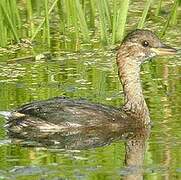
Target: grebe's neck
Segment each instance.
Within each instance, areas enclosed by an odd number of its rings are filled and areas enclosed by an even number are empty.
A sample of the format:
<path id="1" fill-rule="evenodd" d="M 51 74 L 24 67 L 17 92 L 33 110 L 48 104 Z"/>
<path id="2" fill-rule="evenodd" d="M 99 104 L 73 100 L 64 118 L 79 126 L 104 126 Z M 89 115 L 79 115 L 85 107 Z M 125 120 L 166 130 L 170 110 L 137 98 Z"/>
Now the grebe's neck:
<path id="1" fill-rule="evenodd" d="M 130 57 L 127 51 L 123 49 L 120 49 L 118 52 L 117 57 L 118 73 L 123 87 L 124 95 L 124 103 L 123 110 L 128 113 L 132 113 L 130 114 L 137 118 L 138 118 L 143 122 L 146 124 L 150 122 L 149 111 L 143 95 L 140 77 L 140 66 L 137 62 L 136 64 L 136 57 L 133 61 L 133 59 L 130 59 Z"/>

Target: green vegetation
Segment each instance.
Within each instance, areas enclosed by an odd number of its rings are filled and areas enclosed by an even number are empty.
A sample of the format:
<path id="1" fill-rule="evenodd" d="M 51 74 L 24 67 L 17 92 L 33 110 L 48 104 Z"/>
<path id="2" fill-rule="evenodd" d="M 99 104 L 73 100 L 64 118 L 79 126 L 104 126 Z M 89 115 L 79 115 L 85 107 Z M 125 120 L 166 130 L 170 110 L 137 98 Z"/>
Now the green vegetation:
<path id="1" fill-rule="evenodd" d="M 45 44 L 49 47 L 51 46 L 51 41 L 54 30 L 58 31 L 60 36 L 64 39 L 65 44 L 67 39 L 71 39 L 75 44 L 79 43 L 88 42 L 95 37 L 101 42 L 105 44 L 114 44 L 123 38 L 126 25 L 127 18 L 129 14 L 130 7 L 133 2 L 128 0 L 87 0 L 41 0 L 37 1 L 33 0 L 29 0 L 25 1 L 21 0 L 0 0 L 0 39 L 1 37 L 0 47 L 5 47 L 9 44 L 19 43 L 23 38 L 32 40 L 37 40 Z M 162 6 L 166 1 L 162 0 L 157 1 L 150 0 L 146 0 L 142 12 L 136 23 L 138 28 L 144 28 L 148 16 L 150 16 L 150 11 L 154 11 L 153 15 L 157 17 L 162 16 L 165 20 L 165 24 L 160 35 L 164 35 L 169 25 L 177 25 L 178 7 L 181 1 L 177 0 L 169 4 L 173 6 L 167 17 L 161 14 Z"/>
<path id="2" fill-rule="evenodd" d="M 144 26 L 145 21 L 148 13 L 148 11 L 152 2 L 152 0 L 147 0 L 145 6 L 144 10 L 143 11 L 142 16 L 138 24 L 138 28 L 143 28 Z M 159 4 L 160 6 L 160 3 Z"/>
<path id="3" fill-rule="evenodd" d="M 172 8 L 167 20 L 163 29 L 161 33 L 161 37 L 162 36 L 166 33 L 167 27 L 168 29 L 169 24 L 176 25 L 177 21 L 177 10 L 179 2 L 178 0 L 175 0 Z"/>

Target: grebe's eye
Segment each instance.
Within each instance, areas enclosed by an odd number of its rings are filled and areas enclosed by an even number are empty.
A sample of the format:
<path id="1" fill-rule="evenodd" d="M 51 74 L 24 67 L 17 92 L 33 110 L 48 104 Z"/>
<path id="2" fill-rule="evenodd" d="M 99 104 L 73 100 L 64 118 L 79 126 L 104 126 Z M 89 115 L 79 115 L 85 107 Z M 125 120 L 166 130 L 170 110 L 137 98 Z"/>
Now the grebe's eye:
<path id="1" fill-rule="evenodd" d="M 149 45 L 150 44 L 146 41 L 143 41 L 142 44 L 143 47 L 148 47 Z"/>

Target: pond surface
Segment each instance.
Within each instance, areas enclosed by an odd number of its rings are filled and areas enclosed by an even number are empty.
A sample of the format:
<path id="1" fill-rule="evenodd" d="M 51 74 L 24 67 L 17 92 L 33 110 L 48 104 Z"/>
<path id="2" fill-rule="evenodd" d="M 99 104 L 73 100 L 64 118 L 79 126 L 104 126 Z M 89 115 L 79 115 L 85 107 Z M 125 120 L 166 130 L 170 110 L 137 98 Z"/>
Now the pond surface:
<path id="1" fill-rule="evenodd" d="M 66 179 L 95 180 L 107 180 L 132 179 L 138 175 L 143 176 L 145 180 L 156 179 L 181 179 L 181 136 L 180 132 L 181 128 L 180 120 L 181 114 L 181 56 L 172 57 L 154 58 L 154 60 L 143 65 L 141 75 L 145 98 L 148 105 L 153 123 L 150 136 L 146 142 L 146 148 L 143 166 L 140 173 L 137 168 L 125 165 L 125 145 L 128 141 L 120 139 L 105 144 L 104 146 L 75 150 L 46 147 L 31 147 L 13 142 L 8 136 L 5 127 L 6 120 L 0 116 L 0 179 L 14 179 L 23 180 L 38 179 L 62 180 Z M 27 61 L 0 61 L 0 111 L 8 111 L 18 107 L 26 103 L 58 96 L 65 96 L 77 99 L 84 98 L 90 101 L 118 107 L 123 103 L 123 96 L 122 89 L 117 76 L 117 68 L 115 64 L 115 52 L 101 49 L 89 49 L 75 53 L 76 52 L 60 52 L 56 50 L 56 55 L 49 60 Z M 178 27 L 170 29 L 163 40 L 175 47 L 181 47 L 180 24 Z M 159 26 L 160 22 L 155 25 L 156 22 L 150 21 L 147 25 L 148 28 L 154 25 L 154 29 Z"/>

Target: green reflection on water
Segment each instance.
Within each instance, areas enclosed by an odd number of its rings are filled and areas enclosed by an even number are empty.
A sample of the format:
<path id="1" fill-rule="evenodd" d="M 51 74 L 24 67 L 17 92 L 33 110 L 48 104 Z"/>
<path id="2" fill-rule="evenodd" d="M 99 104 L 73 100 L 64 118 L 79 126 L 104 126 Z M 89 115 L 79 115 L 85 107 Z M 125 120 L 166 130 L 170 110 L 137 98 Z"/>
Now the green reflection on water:
<path id="1" fill-rule="evenodd" d="M 8 110 L 17 107 L 25 103 L 37 100 L 63 95 L 74 98 L 86 98 L 93 102 L 97 102 L 117 106 L 121 104 L 123 99 L 119 82 L 117 75 L 117 69 L 115 65 L 115 56 L 108 53 L 101 52 L 96 54 L 85 53 L 74 55 L 68 59 L 66 55 L 52 59 L 51 61 L 26 62 L 10 64 L 5 63 L 0 65 L 1 69 L 0 78 L 1 83 L 0 90 L 0 110 Z M 144 170 L 146 179 L 162 178 L 168 176 L 170 177 L 179 176 L 179 172 L 180 149 L 180 100 L 179 96 L 180 92 L 180 82 L 179 75 L 180 69 L 179 62 L 175 58 L 163 59 L 156 58 L 155 61 L 143 65 L 141 76 L 142 75 L 144 92 L 150 111 L 154 126 L 152 129 L 152 135 L 148 145 L 148 149 L 146 154 Z M 34 148 L 26 148 L 9 144 L 2 141 L 0 157 L 1 161 L 0 168 L 5 177 L 10 177 L 14 175 L 19 179 L 37 179 L 41 177 L 47 177 L 47 179 L 52 179 L 58 177 L 74 179 L 78 178 L 89 179 L 119 179 L 120 171 L 124 166 L 124 148 L 123 144 L 119 142 L 103 147 L 89 150 L 85 150 L 74 152 L 45 150 Z M 4 126 L 5 120 L 1 118 L 1 140 L 7 139 Z"/>

